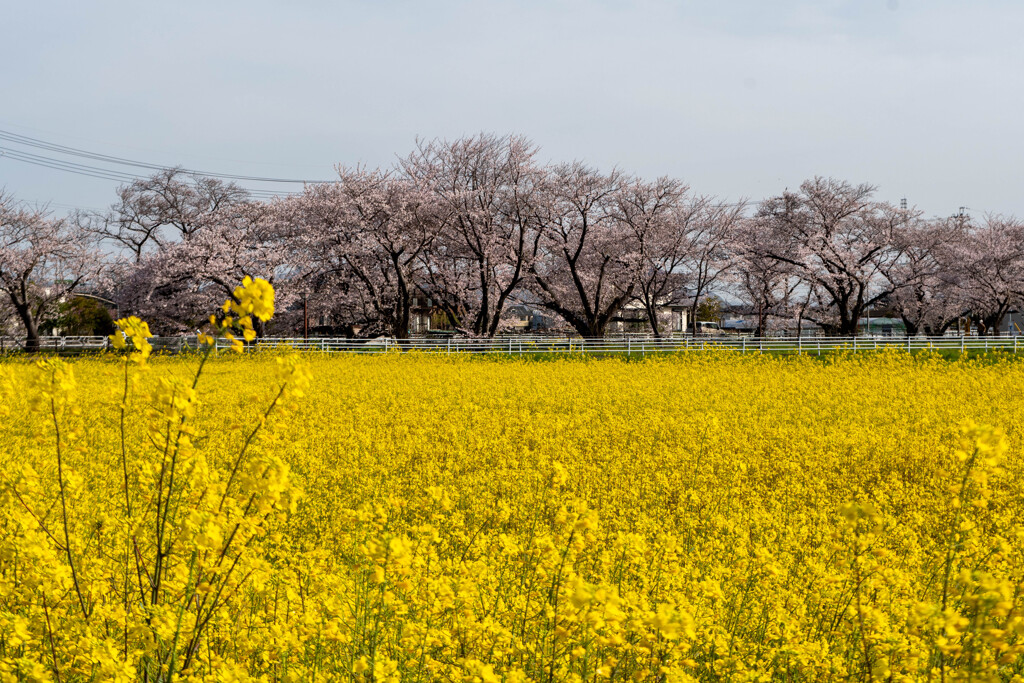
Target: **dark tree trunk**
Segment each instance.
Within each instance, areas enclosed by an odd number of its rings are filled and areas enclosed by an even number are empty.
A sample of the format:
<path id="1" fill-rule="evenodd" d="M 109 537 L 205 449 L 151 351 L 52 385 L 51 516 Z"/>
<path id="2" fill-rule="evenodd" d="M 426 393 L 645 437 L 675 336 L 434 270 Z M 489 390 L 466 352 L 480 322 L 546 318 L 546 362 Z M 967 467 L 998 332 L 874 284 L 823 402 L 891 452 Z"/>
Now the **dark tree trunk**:
<path id="1" fill-rule="evenodd" d="M 410 306 L 408 302 L 404 302 L 399 305 L 399 310 L 395 320 L 393 333 L 396 339 L 408 339 L 410 335 L 409 333 L 410 323 Z"/>
<path id="2" fill-rule="evenodd" d="M 859 316 L 851 319 L 848 318 L 840 321 L 840 325 L 838 329 L 839 336 L 848 336 L 852 337 L 857 335 L 858 330 Z"/>
<path id="3" fill-rule="evenodd" d="M 40 349 L 40 339 L 37 324 L 31 313 L 28 305 L 15 304 L 16 311 L 26 331 L 26 340 L 24 349 L 28 353 L 37 353 Z"/>
<path id="4" fill-rule="evenodd" d="M 400 254 L 394 254 L 392 259 L 396 272 L 398 296 L 397 308 L 398 308 L 393 332 L 396 339 L 408 339 L 411 319 L 411 310 L 414 296 L 407 283 L 406 277 L 399 259 Z"/>
<path id="5" fill-rule="evenodd" d="M 659 339 L 661 335 L 657 317 L 657 307 L 653 304 L 645 303 L 645 308 L 653 336 Z"/>

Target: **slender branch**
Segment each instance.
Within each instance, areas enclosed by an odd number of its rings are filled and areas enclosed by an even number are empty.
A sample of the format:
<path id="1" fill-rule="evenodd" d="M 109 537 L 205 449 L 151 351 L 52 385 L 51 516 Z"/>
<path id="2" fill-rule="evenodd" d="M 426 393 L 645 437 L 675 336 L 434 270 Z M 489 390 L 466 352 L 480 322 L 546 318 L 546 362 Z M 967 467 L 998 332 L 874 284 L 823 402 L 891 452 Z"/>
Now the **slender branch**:
<path id="1" fill-rule="evenodd" d="M 65 540 L 65 552 L 71 571 L 75 589 L 84 618 L 88 623 L 89 617 L 89 612 L 86 606 L 86 602 L 81 589 L 71 547 L 67 514 L 66 495 L 66 488 L 63 471 L 61 440 L 61 435 L 55 400 L 51 397 L 50 403 L 52 419 L 55 431 L 56 441 L 56 454 L 58 470 L 58 480 L 62 513 L 62 523 Z"/>

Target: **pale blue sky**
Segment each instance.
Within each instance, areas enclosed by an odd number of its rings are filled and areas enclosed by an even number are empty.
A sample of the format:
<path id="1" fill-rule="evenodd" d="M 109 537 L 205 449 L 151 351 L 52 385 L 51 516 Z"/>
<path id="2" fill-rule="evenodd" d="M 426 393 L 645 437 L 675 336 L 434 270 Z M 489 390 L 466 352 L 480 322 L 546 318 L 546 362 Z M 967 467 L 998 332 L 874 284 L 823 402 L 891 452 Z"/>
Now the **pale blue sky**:
<path id="1" fill-rule="evenodd" d="M 1018 1 L 880 0 L 649 2 L 530 1 L 196 2 L 7 2 L 0 41 L 0 129 L 94 151 L 155 162 L 247 175 L 331 178 L 334 164 L 387 164 L 412 148 L 416 137 L 454 137 L 483 130 L 526 134 L 540 146 L 545 160 L 580 159 L 649 176 L 680 176 L 699 192 L 758 199 L 818 174 L 878 184 L 880 197 L 897 201 L 902 195 L 931 215 L 950 214 L 959 207 L 1024 215 L 1024 141 L 1020 123 L 1024 109 L 1024 3 Z M 52 200 L 56 206 L 106 206 L 117 183 L 38 168 L 0 157 L 0 185 L 28 200 Z"/>

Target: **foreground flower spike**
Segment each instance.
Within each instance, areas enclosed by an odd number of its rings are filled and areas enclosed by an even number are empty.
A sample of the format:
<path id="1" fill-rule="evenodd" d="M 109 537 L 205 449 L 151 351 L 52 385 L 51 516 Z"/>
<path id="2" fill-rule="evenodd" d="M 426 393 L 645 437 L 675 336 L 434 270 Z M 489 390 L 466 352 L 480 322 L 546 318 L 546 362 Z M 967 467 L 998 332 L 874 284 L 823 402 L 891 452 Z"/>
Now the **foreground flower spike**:
<path id="1" fill-rule="evenodd" d="M 253 341 L 257 335 L 252 322 L 253 315 L 262 322 L 270 320 L 274 313 L 274 304 L 275 292 L 273 286 L 267 281 L 260 278 L 253 279 L 247 276 L 243 279 L 242 284 L 234 289 L 232 297 L 226 300 L 220 308 L 224 316 L 219 322 L 216 315 L 210 315 L 210 323 L 215 331 L 215 335 L 199 333 L 198 340 L 201 345 L 210 347 L 215 346 L 217 337 L 221 336 L 231 343 L 231 349 L 238 353 L 244 352 L 244 343 Z M 241 339 L 236 335 L 241 332 Z"/>
<path id="2" fill-rule="evenodd" d="M 134 316 L 115 321 L 118 330 L 108 338 L 116 350 L 126 350 L 130 341 L 134 351 L 128 355 L 131 360 L 140 364 L 146 362 L 152 351 L 152 347 L 148 340 L 152 336 L 147 323 Z"/>
<path id="3" fill-rule="evenodd" d="M 262 278 L 253 279 L 247 276 L 243 280 L 241 285 L 233 291 L 234 301 L 230 300 L 224 303 L 233 312 L 238 315 L 241 320 L 245 320 L 251 315 L 266 323 L 274 314 L 274 300 L 275 294 L 273 286 Z"/>
<path id="4" fill-rule="evenodd" d="M 250 676 L 236 658 L 220 649 L 226 635 L 254 655 L 253 644 L 227 625 L 236 621 L 240 606 L 259 599 L 277 559 L 275 547 L 302 494 L 290 464 L 275 451 L 280 415 L 294 412 L 309 383 L 310 374 L 298 355 L 273 354 L 273 380 L 262 396 L 256 395 L 259 415 L 223 421 L 227 414 L 218 403 L 200 401 L 200 391 L 224 389 L 201 380 L 221 336 L 241 352 L 244 339 L 254 339 L 253 316 L 265 322 L 273 311 L 273 288 L 266 282 L 246 279 L 223 318 L 211 317 L 212 332 L 197 364 L 189 354 L 144 365 L 152 350 L 149 325 L 134 316 L 118 320 L 110 342 L 120 352 L 114 395 L 120 394 L 119 420 L 107 420 L 101 411 L 80 409 L 102 393 L 108 409 L 111 391 L 76 390 L 75 366 L 96 361 L 44 358 L 28 367 L 22 382 L 6 364 L 0 364 L 0 416 L 9 400 L 17 405 L 17 425 L 0 418 L 0 683 L 23 681 L 197 682 L 201 680 L 268 681 L 312 680 L 304 675 Z M 245 381 L 251 364 L 225 363 L 223 372 Z"/>

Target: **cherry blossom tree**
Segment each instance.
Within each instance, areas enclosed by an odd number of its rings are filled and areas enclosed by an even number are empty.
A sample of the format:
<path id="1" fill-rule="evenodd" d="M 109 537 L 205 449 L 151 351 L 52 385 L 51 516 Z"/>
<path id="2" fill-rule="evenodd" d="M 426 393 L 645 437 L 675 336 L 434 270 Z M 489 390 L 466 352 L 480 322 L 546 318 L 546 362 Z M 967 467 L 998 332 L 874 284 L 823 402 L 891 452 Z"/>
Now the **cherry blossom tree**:
<path id="1" fill-rule="evenodd" d="M 730 280 L 736 285 L 740 297 L 751 304 L 757 315 L 756 337 L 765 336 L 769 316 L 790 317 L 794 302 L 799 307 L 800 303 L 808 301 L 808 297 L 799 297 L 798 290 L 802 284 L 792 264 L 775 258 L 772 254 L 784 252 L 784 245 L 772 243 L 780 235 L 763 229 L 758 220 L 739 221 L 732 250 L 736 262 Z"/>
<path id="2" fill-rule="evenodd" d="M 701 202 L 692 218 L 687 223 L 687 247 L 682 266 L 690 304 L 689 316 L 691 333 L 696 334 L 697 311 L 703 298 L 724 284 L 725 277 L 736 264 L 734 249 L 737 233 L 745 207 L 744 203 L 732 204 L 720 204 L 707 200 Z"/>
<path id="3" fill-rule="evenodd" d="M 355 336 L 357 330 L 367 335 L 384 333 L 384 325 L 374 303 L 348 266 L 347 257 L 350 252 L 346 245 L 354 226 L 347 200 L 335 184 L 308 187 L 302 195 L 278 200 L 272 204 L 275 228 L 290 267 L 290 284 L 303 308 L 293 326 L 296 331 L 307 332 L 309 328 L 326 328 L 340 330 L 347 336 Z"/>
<path id="4" fill-rule="evenodd" d="M 159 249 L 143 256 L 141 261 L 122 264 L 123 283 L 118 292 L 122 309 L 147 317 L 155 329 L 182 331 L 202 325 L 209 312 L 230 296 L 238 282 L 247 276 L 262 278 L 277 285 L 277 306 L 285 311 L 293 302 L 296 294 L 287 286 L 282 286 L 278 277 L 288 273 L 287 253 L 268 216 L 268 207 L 263 203 L 249 202 L 236 207 L 230 220 L 209 224 L 175 241 L 166 242 Z M 256 332 L 263 335 L 262 323 L 257 323 Z"/>
<path id="5" fill-rule="evenodd" d="M 437 203 L 432 195 L 405 179 L 388 172 L 339 168 L 340 183 L 309 186 L 302 195 L 285 201 L 278 209 L 291 234 L 297 236 L 314 267 L 309 272 L 334 276 L 334 281 L 345 283 L 345 294 L 361 303 L 361 308 L 369 314 L 367 333 L 385 333 L 401 339 L 408 338 L 418 283 L 425 281 L 423 255 L 437 237 L 441 222 Z"/>
<path id="6" fill-rule="evenodd" d="M 658 337 L 662 334 L 660 314 L 665 307 L 682 302 L 684 278 L 681 268 L 690 255 L 690 239 L 691 223 L 707 200 L 698 200 L 697 206 L 683 204 L 688 187 L 678 180 L 663 177 L 651 182 L 635 179 L 627 183 L 614 195 L 616 219 L 627 227 L 636 250 L 634 300 L 643 307 L 653 334 Z"/>
<path id="7" fill-rule="evenodd" d="M 966 217 L 959 216 L 946 221 L 945 225 L 952 234 L 942 244 L 940 256 L 969 313 L 970 318 L 978 327 L 980 334 L 998 334 L 1006 314 L 1024 300 L 1024 223 L 1013 217 L 989 215 L 979 225 Z"/>
<path id="8" fill-rule="evenodd" d="M 424 266 L 419 288 L 443 310 L 454 328 L 472 335 L 493 336 L 499 329 L 503 312 L 527 274 L 536 230 L 531 214 L 541 172 L 535 163 L 536 148 L 524 137 L 481 134 L 451 142 L 438 140 L 423 144 L 401 164 L 404 172 L 422 191 L 431 193 L 437 200 L 441 218 L 440 229 L 429 250 L 423 252 Z"/>
<path id="9" fill-rule="evenodd" d="M 174 241 L 186 239 L 207 227 L 236 222 L 251 203 L 248 193 L 237 185 L 217 179 L 185 173 L 179 169 L 169 169 L 120 187 L 118 191 L 118 201 L 105 213 L 79 212 L 76 217 L 80 226 L 91 230 L 127 251 L 136 262 L 141 261 L 144 255 Z"/>
<path id="10" fill-rule="evenodd" d="M 608 325 L 632 296 L 635 289 L 639 248 L 634 233 L 618 214 L 618 194 L 629 181 L 619 172 L 604 174 L 579 162 L 551 167 L 538 197 L 535 215 L 539 231 L 530 270 L 529 291 L 538 305 L 558 315 L 584 337 L 602 337 Z"/>
<path id="11" fill-rule="evenodd" d="M 793 267 L 798 276 L 813 286 L 820 304 L 807 316 L 832 334 L 852 335 L 857 332 L 860 317 L 868 307 L 890 295 L 895 289 L 881 274 L 900 257 L 900 249 L 893 232 L 906 221 L 906 214 L 888 204 L 871 200 L 875 187 L 865 184 L 855 185 L 842 181 L 818 177 L 804 182 L 797 193 L 788 192 L 761 202 L 756 218 L 776 246 L 770 256 Z"/>
<path id="12" fill-rule="evenodd" d="M 913 336 L 923 333 L 929 335 L 941 335 L 966 312 L 969 304 L 955 278 L 956 267 L 951 249 L 963 236 L 962 228 L 948 221 L 922 220 L 915 211 L 895 234 L 896 246 L 901 256 L 885 266 L 883 273 L 893 290 L 887 301 L 904 323 L 907 335 Z"/>
<path id="13" fill-rule="evenodd" d="M 103 266 L 102 256 L 96 249 L 89 235 L 78 230 L 66 220 L 54 218 L 43 209 L 28 208 L 6 194 L 0 194 L 0 289 L 18 318 L 26 334 L 25 351 L 36 352 L 40 348 L 39 325 L 41 318 L 52 311 L 56 305 L 99 274 Z"/>

